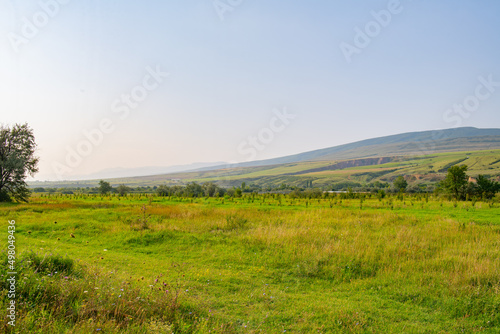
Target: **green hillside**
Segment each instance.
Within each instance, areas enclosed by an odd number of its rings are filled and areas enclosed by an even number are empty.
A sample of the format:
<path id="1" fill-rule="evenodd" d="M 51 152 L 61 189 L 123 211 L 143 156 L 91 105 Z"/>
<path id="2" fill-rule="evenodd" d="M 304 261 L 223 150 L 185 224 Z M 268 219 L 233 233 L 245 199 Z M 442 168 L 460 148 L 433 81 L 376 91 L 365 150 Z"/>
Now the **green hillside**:
<path id="1" fill-rule="evenodd" d="M 420 155 L 432 153 L 439 153 L 472 150 L 470 151 L 489 149 L 500 149 L 500 129 L 479 129 L 471 127 L 464 127 L 460 128 L 406 133 L 365 140 L 347 144 L 303 153 L 279 158 L 241 163 L 236 167 L 248 167 L 265 166 L 297 162 L 354 159 L 377 156 L 412 155 Z M 225 166 L 219 166 L 221 169 Z"/>
<path id="2" fill-rule="evenodd" d="M 191 173 L 177 176 L 185 182 L 193 181 L 200 182 L 214 181 L 227 185 L 238 185 L 242 182 L 264 185 L 278 185 L 282 183 L 299 186 L 303 186 L 308 181 L 313 181 L 314 186 L 327 187 L 333 184 L 348 181 L 357 182 L 363 184 L 377 181 L 390 182 L 398 176 L 403 174 L 412 184 L 432 184 L 444 178 L 448 168 L 460 164 L 466 164 L 469 168 L 469 175 L 474 177 L 481 174 L 496 178 L 500 178 L 500 150 L 489 150 L 485 151 L 477 151 L 442 153 L 410 157 L 399 156 L 389 157 L 385 159 L 354 159 L 350 160 L 294 163 L 255 168 L 243 168 L 215 171 Z"/>
<path id="3" fill-rule="evenodd" d="M 425 187 L 443 179 L 449 167 L 459 164 L 469 165 L 469 175 L 474 176 L 481 174 L 496 178 L 500 177 L 500 129 L 479 129 L 467 127 L 463 128 L 407 133 L 366 140 L 330 148 L 274 159 L 206 168 L 195 171 L 136 177 L 109 179 L 113 185 L 124 184 L 131 186 L 149 186 L 185 184 L 189 182 L 214 182 L 227 187 L 238 186 L 243 182 L 269 188 L 274 188 L 283 184 L 301 187 L 313 185 L 325 189 L 335 189 L 346 188 L 349 184 L 363 186 L 375 182 L 390 182 L 398 176 L 403 175 L 414 186 Z M 96 187 L 99 180 L 52 182 L 30 182 L 31 187 L 51 187 L 55 188 L 70 187 Z"/>
<path id="4" fill-rule="evenodd" d="M 474 177 L 480 174 L 495 178 L 500 180 L 500 150 L 483 150 L 477 151 L 438 153 L 430 155 L 412 156 L 395 156 L 380 158 L 351 159 L 335 161 L 320 161 L 291 163 L 257 167 L 243 167 L 215 170 L 131 178 L 115 179 L 108 180 L 114 185 L 123 184 L 131 186 L 158 186 L 162 184 L 185 184 L 189 182 L 214 182 L 224 186 L 239 186 L 242 182 L 259 185 L 265 187 L 277 187 L 284 183 L 291 186 L 303 187 L 312 180 L 314 187 L 321 187 L 325 189 L 336 188 L 348 182 L 364 185 L 376 182 L 391 182 L 399 175 L 404 175 L 411 185 L 418 186 L 425 186 L 434 184 L 444 178 L 448 168 L 454 165 L 465 164 L 469 167 L 469 175 Z M 97 186 L 98 180 L 73 182 L 40 182 L 32 183 L 31 187 L 92 187 Z"/>

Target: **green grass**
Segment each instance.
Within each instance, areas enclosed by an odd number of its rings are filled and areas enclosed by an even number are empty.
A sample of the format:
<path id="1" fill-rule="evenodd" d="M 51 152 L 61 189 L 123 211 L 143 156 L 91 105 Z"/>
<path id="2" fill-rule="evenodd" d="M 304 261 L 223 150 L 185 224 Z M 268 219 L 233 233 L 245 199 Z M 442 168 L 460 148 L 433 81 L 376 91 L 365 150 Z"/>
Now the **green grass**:
<path id="1" fill-rule="evenodd" d="M 162 198 L 135 195 L 127 197 L 73 196 L 38 197 L 28 204 L 0 204 L 1 228 L 7 245 L 7 220 L 16 220 L 17 250 L 24 261 L 32 262 L 21 271 L 28 277 L 25 288 L 28 292 L 35 287 L 66 297 L 61 299 L 39 299 L 27 293 L 18 317 L 19 324 L 28 328 L 24 333 L 90 333 L 100 328 L 109 333 L 152 333 L 156 332 L 199 333 L 287 333 L 425 333 L 500 332 L 500 207 L 498 203 L 456 203 L 422 197 L 406 197 L 402 202 L 395 198 L 358 200 L 335 197 L 324 199 L 294 199 L 282 196 L 261 196 L 230 199 L 210 199 Z M 173 295 L 160 299 L 150 286 L 160 276 L 179 297 L 171 308 Z M 125 285 L 130 288 L 132 298 L 116 312 L 116 291 Z M 69 318 L 61 305 L 70 305 L 73 312 Z M 41 270 L 35 271 L 45 257 L 49 257 Z M 3 293 L 1 312 L 5 312 L 6 297 Z M 45 276 L 56 271 L 65 274 Z"/>

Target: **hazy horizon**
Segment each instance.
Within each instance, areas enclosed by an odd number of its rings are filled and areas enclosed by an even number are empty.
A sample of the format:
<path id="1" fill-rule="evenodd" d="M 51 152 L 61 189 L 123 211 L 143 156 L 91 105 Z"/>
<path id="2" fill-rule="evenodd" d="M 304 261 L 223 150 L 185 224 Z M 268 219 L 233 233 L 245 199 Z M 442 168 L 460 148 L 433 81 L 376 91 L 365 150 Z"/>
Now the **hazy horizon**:
<path id="1" fill-rule="evenodd" d="M 180 172 L 187 172 L 214 167 L 231 168 L 239 167 L 239 163 L 218 161 L 220 162 L 196 162 L 184 165 L 162 166 L 144 166 L 133 168 L 128 168 L 118 167 L 106 169 L 84 175 L 75 175 L 68 179 L 61 179 L 58 181 L 88 181 L 100 179 L 117 179 L 135 177 L 161 175 L 176 174 Z M 322 147 L 304 152 L 296 152 L 288 156 L 291 156 L 318 151 L 330 148 L 342 146 L 348 144 L 353 144 L 367 140 L 375 140 L 380 138 L 389 137 L 396 135 L 403 135 L 413 133 L 427 132 L 431 131 L 436 132 L 436 136 L 433 135 L 432 138 L 441 139 L 445 139 L 448 137 L 442 131 L 457 129 L 461 129 L 472 128 L 480 130 L 500 130 L 500 129 L 486 128 L 460 127 L 458 128 L 440 129 L 417 131 L 416 132 L 392 134 L 385 136 L 374 138 L 369 138 L 354 142 L 338 145 L 331 147 Z M 426 155 L 433 151 L 432 148 L 434 143 L 419 143 L 415 143 L 415 148 L 420 151 L 421 155 Z M 284 158 L 284 155 L 262 160 L 253 160 L 248 162 L 270 161 L 276 158 Z M 50 180 L 39 180 L 33 177 L 30 182 L 50 182 Z"/>
<path id="2" fill-rule="evenodd" d="M 183 165 L 202 162 L 264 160 L 393 134 L 459 127 L 500 128 L 500 44 L 498 14 L 500 4 L 491 0 L 478 4 L 471 1 L 442 1 L 438 3 L 410 1 L 376 1 L 356 3 L 319 1 L 314 3 L 205 0 L 142 3 L 130 1 L 86 2 L 48 0 L 17 2 L 0 0 L 0 72 L 1 124 L 28 123 L 34 130 L 41 159 L 37 180 L 69 179 L 109 169 Z"/>

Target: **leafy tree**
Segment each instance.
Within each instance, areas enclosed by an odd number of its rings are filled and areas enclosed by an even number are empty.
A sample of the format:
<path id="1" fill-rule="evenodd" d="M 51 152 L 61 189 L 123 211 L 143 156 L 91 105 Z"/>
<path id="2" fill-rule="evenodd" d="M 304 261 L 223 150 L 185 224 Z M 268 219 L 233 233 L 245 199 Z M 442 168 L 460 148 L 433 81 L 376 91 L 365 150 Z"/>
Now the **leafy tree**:
<path id="1" fill-rule="evenodd" d="M 192 183 L 188 183 L 185 188 L 185 192 L 186 196 L 191 197 L 199 197 L 203 196 L 203 187 L 195 182 L 190 182 Z"/>
<path id="2" fill-rule="evenodd" d="M 380 189 L 379 191 L 378 189 L 377 198 L 380 200 L 384 199 L 386 196 L 386 192 L 384 190 Z"/>
<path id="3" fill-rule="evenodd" d="M 117 193 L 121 196 L 124 196 L 128 194 L 131 190 L 131 188 L 123 184 L 120 184 L 116 189 Z"/>
<path id="4" fill-rule="evenodd" d="M 171 192 L 171 188 L 166 185 L 160 185 L 156 190 L 157 194 L 160 196 L 170 196 Z"/>
<path id="5" fill-rule="evenodd" d="M 203 191 L 205 196 L 212 197 L 216 196 L 218 191 L 218 189 L 217 185 L 212 182 L 207 182 L 202 185 Z"/>
<path id="6" fill-rule="evenodd" d="M 408 183 L 403 176 L 399 176 L 394 180 L 393 185 L 394 189 L 398 192 L 402 192 L 406 191 L 407 187 L 408 187 Z"/>
<path id="7" fill-rule="evenodd" d="M 497 182 L 489 180 L 483 175 L 479 175 L 477 179 L 477 183 L 476 190 L 479 196 L 480 196 L 485 199 L 492 199 L 495 195 L 496 193 L 500 191 L 500 184 Z"/>
<path id="8" fill-rule="evenodd" d="M 103 181 L 105 180 L 100 180 L 99 182 L 99 186 L 98 190 L 100 194 L 104 195 L 112 191 L 113 189 L 109 182 Z"/>
<path id="9" fill-rule="evenodd" d="M 441 186 L 447 193 L 457 200 L 464 200 L 466 197 L 468 186 L 468 176 L 466 173 L 468 168 L 467 165 L 461 165 L 459 166 L 453 166 L 449 168 L 446 178 L 442 181 Z"/>
<path id="10" fill-rule="evenodd" d="M 32 176 L 38 171 L 38 167 L 39 158 L 35 156 L 36 145 L 33 130 L 26 124 L 15 124 L 12 128 L 3 126 L 0 126 L 0 201 L 9 201 L 13 199 L 27 202 L 30 195 L 30 191 L 25 180 L 28 176 Z"/>
<path id="11" fill-rule="evenodd" d="M 480 195 L 478 195 L 478 188 L 476 184 L 468 181 L 465 191 L 465 200 L 469 201 L 469 200 L 474 198 L 476 197 L 480 197 Z"/>
<path id="12" fill-rule="evenodd" d="M 170 190 L 168 195 L 181 196 L 183 196 L 185 191 L 183 187 L 179 185 L 175 185 L 171 187 L 170 186 Z"/>
<path id="13" fill-rule="evenodd" d="M 222 187 L 217 187 L 217 191 L 215 195 L 215 196 L 220 197 L 224 197 L 224 196 L 226 193 L 226 189 Z"/>
<path id="14" fill-rule="evenodd" d="M 377 180 L 378 181 L 376 181 L 371 185 L 375 188 L 379 188 L 379 189 L 391 187 L 390 186 L 388 183 L 383 183 Z"/>

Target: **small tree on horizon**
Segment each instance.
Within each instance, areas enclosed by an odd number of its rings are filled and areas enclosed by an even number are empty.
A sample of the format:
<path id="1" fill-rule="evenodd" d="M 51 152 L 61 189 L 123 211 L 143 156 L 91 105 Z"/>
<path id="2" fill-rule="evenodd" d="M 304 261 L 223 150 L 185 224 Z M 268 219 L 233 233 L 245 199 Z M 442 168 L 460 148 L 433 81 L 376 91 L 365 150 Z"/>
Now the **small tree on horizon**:
<path id="1" fill-rule="evenodd" d="M 113 189 L 109 182 L 103 181 L 105 180 L 100 180 L 98 190 L 101 195 L 104 195 L 110 193 Z"/>
<path id="2" fill-rule="evenodd" d="M 500 184 L 497 182 L 489 180 L 483 175 L 478 175 L 477 180 L 476 190 L 479 196 L 484 199 L 492 199 L 496 194 L 496 193 L 500 191 Z"/>
<path id="3" fill-rule="evenodd" d="M 123 184 L 120 184 L 116 189 L 117 193 L 121 196 L 124 196 L 128 194 L 131 190 L 131 188 Z"/>
<path id="4" fill-rule="evenodd" d="M 393 185 L 393 186 L 397 193 L 398 192 L 405 192 L 408 186 L 408 183 L 403 176 L 399 176 L 394 180 Z"/>
<path id="5" fill-rule="evenodd" d="M 184 190 L 187 197 L 199 197 L 203 196 L 203 190 L 202 186 L 195 182 L 192 182 L 187 184 Z"/>
<path id="6" fill-rule="evenodd" d="M 466 199 L 467 192 L 468 188 L 468 175 L 466 174 L 468 167 L 467 165 L 462 165 L 458 166 L 453 166 L 449 168 L 446 178 L 441 182 L 440 187 L 443 189 L 456 200 L 462 200 Z"/>

